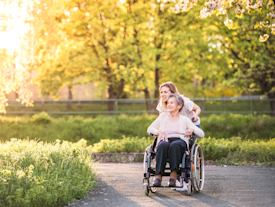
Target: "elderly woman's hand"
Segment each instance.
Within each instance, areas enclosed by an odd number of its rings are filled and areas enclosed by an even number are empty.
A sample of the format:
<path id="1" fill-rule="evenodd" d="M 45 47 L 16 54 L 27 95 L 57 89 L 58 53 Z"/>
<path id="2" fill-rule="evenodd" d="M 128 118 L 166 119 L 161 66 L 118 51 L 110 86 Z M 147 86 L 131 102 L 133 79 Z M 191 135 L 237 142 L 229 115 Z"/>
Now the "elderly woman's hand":
<path id="1" fill-rule="evenodd" d="M 187 137 L 191 136 L 194 131 L 194 129 L 187 129 L 185 132 L 185 137 Z"/>
<path id="2" fill-rule="evenodd" d="M 168 142 L 168 138 L 166 136 L 164 132 L 158 131 L 158 139 L 159 141 L 163 141 Z"/>

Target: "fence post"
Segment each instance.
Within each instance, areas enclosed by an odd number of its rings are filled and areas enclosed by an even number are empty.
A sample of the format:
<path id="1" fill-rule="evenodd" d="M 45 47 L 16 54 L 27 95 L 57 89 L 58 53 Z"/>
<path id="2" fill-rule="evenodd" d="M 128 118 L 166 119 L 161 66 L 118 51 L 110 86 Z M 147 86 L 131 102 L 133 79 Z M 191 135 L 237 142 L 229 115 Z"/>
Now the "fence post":
<path id="1" fill-rule="evenodd" d="M 253 100 L 250 100 L 251 115 L 252 113 L 253 115 Z"/>
<path id="2" fill-rule="evenodd" d="M 51 101 L 47 102 L 49 103 L 48 113 L 50 116 L 51 112 Z"/>
<path id="3" fill-rule="evenodd" d="M 116 117 L 118 114 L 118 102 L 119 101 L 115 100 L 115 111 Z"/>

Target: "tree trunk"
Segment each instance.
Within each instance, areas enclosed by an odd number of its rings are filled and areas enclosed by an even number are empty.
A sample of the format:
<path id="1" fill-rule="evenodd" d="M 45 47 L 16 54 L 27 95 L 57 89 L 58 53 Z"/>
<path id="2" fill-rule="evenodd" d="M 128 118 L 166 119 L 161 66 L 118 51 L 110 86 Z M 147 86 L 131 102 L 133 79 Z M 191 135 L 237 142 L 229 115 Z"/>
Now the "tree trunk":
<path id="1" fill-rule="evenodd" d="M 271 109 L 272 113 L 271 114 L 272 117 L 275 117 L 275 100 L 271 101 L 270 100 Z"/>
<path id="2" fill-rule="evenodd" d="M 265 91 L 268 92 L 267 95 L 270 100 L 271 98 L 270 102 L 271 114 L 272 117 L 275 117 L 275 92 L 272 92 L 272 90 L 275 86 L 275 73 L 273 72 L 271 72 L 270 77 L 271 75 L 271 80 L 267 78 L 270 76 L 266 75 L 264 76 L 265 80 L 262 81 L 261 84 Z"/>
<path id="3" fill-rule="evenodd" d="M 153 111 L 152 102 L 148 99 L 150 99 L 150 95 L 148 89 L 149 88 L 145 88 L 143 91 L 145 96 L 146 102 L 145 100 L 146 106 L 146 107 L 148 114 L 153 114 L 152 111 Z"/>
<path id="4" fill-rule="evenodd" d="M 125 80 L 121 78 L 119 87 L 116 93 L 113 85 L 114 84 L 110 82 L 109 85 L 108 90 L 109 98 L 107 99 L 115 99 L 119 98 L 123 91 L 124 85 Z M 114 112 L 115 110 L 115 101 L 108 101 L 108 111 L 110 112 Z M 114 113 L 109 113 L 109 115 L 114 115 Z"/>
<path id="5" fill-rule="evenodd" d="M 205 109 L 205 101 L 202 101 L 201 104 L 200 108 L 201 106 L 201 111 L 202 113 Z"/>
<path id="6" fill-rule="evenodd" d="M 108 89 L 108 95 L 109 95 L 108 99 L 114 99 L 115 97 L 113 85 L 110 83 Z M 109 112 L 113 112 L 114 110 L 114 103 L 116 102 L 112 101 L 108 101 L 108 110 Z M 109 113 L 109 115 L 113 115 L 113 113 Z"/>
<path id="7" fill-rule="evenodd" d="M 69 101 L 73 99 L 72 90 L 72 86 L 68 86 L 68 101 L 66 106 L 67 110 L 71 109 L 71 101 Z"/>
<path id="8" fill-rule="evenodd" d="M 156 68 L 155 73 L 155 89 L 154 98 L 159 98 L 159 70 L 160 69 Z"/>
<path id="9" fill-rule="evenodd" d="M 159 68 L 156 68 L 155 73 L 155 86 L 154 97 L 155 99 L 159 99 L 159 77 L 160 79 L 159 72 Z M 156 107 L 158 103 L 158 101 L 153 101 L 153 103 L 152 103 L 154 107 Z M 157 60 L 159 60 L 159 56 L 157 56 Z"/>
<path id="10" fill-rule="evenodd" d="M 269 99 L 273 99 L 274 100 L 270 100 L 271 114 L 272 117 L 275 117 L 275 93 L 269 93 L 268 96 Z"/>
<path id="11" fill-rule="evenodd" d="M 114 113 L 111 113 L 115 111 L 115 106 L 114 108 L 115 102 L 116 101 L 108 101 L 108 111 L 110 112 L 109 115 L 114 115 Z M 111 98 L 109 97 L 109 99 L 113 99 Z"/>
<path id="12" fill-rule="evenodd" d="M 193 83 L 196 88 L 198 86 L 198 82 L 196 78 L 196 75 L 194 75 L 194 79 Z"/>

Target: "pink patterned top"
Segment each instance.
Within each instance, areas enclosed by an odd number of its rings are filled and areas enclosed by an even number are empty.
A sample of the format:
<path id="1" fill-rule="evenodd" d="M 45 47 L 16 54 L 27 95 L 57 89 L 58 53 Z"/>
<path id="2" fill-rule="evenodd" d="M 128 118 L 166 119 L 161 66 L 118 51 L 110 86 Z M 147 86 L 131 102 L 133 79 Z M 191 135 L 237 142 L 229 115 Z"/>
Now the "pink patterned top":
<path id="1" fill-rule="evenodd" d="M 169 118 L 169 115 L 165 121 L 164 128 L 164 132 L 167 138 L 174 137 L 180 137 L 179 130 L 179 120 L 178 120 L 175 122 L 171 122 Z"/>

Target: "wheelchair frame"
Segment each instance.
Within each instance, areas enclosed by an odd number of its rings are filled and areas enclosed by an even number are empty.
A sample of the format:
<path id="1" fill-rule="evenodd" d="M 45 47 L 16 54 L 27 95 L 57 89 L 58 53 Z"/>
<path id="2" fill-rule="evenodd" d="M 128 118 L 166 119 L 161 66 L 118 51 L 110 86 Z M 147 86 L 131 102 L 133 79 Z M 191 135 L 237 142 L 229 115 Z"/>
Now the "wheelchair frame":
<path id="1" fill-rule="evenodd" d="M 145 195 L 149 196 L 149 190 L 153 193 L 157 192 L 157 188 L 182 188 L 183 186 L 184 178 L 187 178 L 188 182 L 187 183 L 187 194 L 191 196 L 193 192 L 197 193 L 203 189 L 205 176 L 204 173 L 204 158 L 202 149 L 200 145 L 194 143 L 194 135 L 190 137 L 189 146 L 189 150 L 191 147 L 191 150 L 187 151 L 184 154 L 182 158 L 182 162 L 179 167 L 180 176 L 181 180 L 181 186 L 175 187 L 164 186 L 156 187 L 153 186 L 153 176 L 155 176 L 155 169 L 156 163 L 155 159 L 156 154 L 155 149 L 158 137 L 155 136 L 155 138 L 152 144 L 146 148 L 144 155 L 144 162 L 143 160 L 144 168 L 144 173 L 143 186 Z M 185 159 L 189 159 L 190 166 L 186 166 Z M 164 176 L 170 176 L 170 173 L 164 172 Z M 171 169 L 166 167 L 165 170 Z M 151 166 L 153 162 L 154 166 Z"/>

